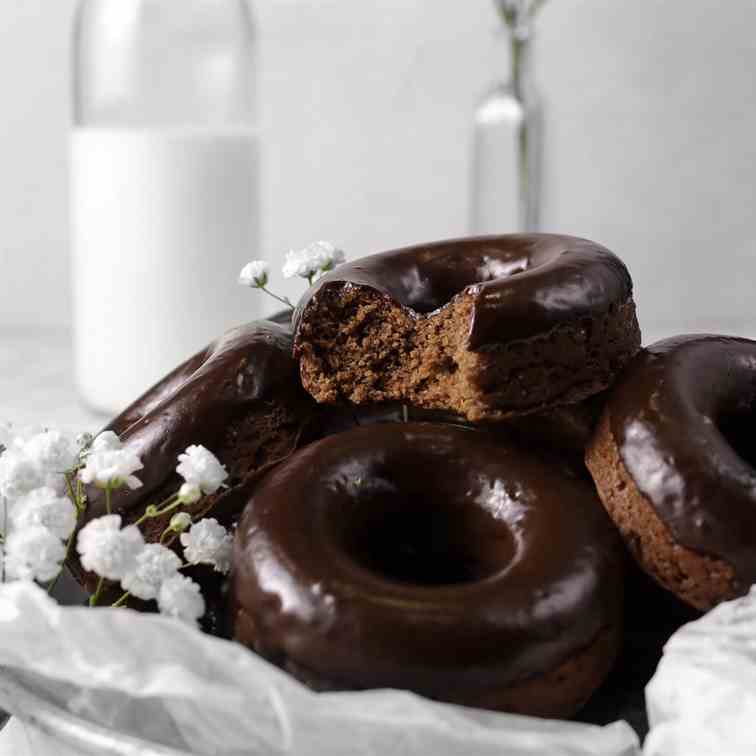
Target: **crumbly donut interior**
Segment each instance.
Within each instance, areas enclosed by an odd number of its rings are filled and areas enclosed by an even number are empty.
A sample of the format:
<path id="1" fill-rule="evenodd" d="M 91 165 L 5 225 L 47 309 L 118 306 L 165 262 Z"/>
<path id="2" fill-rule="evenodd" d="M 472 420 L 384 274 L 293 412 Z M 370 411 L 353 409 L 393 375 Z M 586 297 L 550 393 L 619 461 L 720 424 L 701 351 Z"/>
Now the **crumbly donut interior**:
<path id="1" fill-rule="evenodd" d="M 472 352 L 467 345 L 473 305 L 472 295 L 460 294 L 441 310 L 426 316 L 416 314 L 369 287 L 347 286 L 325 291 L 308 308 L 299 327 L 300 370 L 304 387 L 319 403 L 331 403 L 344 399 L 355 404 L 401 401 L 423 408 L 452 411 L 474 422 L 503 419 L 511 415 L 541 411 L 555 405 L 575 403 L 607 387 L 618 369 L 638 350 L 639 337 L 633 301 L 611 308 L 603 318 L 585 319 L 562 325 L 545 334 Z"/>

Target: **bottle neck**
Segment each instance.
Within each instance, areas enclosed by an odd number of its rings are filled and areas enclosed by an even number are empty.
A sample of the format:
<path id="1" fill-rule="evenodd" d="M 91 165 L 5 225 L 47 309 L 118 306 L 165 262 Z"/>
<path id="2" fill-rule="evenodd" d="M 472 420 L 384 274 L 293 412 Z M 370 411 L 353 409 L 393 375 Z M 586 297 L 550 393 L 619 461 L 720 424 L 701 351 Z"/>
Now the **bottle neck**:
<path id="1" fill-rule="evenodd" d="M 530 96 L 532 89 L 532 71 L 531 62 L 532 30 L 521 26 L 508 29 L 510 49 L 510 83 L 513 93 L 519 100 L 523 100 Z"/>

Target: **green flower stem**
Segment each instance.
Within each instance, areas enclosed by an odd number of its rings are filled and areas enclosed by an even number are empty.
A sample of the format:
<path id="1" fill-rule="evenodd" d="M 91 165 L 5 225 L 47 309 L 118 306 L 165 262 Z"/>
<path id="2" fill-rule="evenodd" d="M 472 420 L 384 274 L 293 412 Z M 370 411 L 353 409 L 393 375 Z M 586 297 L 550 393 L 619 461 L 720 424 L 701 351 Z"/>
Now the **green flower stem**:
<path id="1" fill-rule="evenodd" d="M 106 511 L 107 515 L 110 515 L 112 510 L 111 507 L 111 493 L 112 487 L 110 483 L 105 487 L 105 503 Z"/>
<path id="2" fill-rule="evenodd" d="M 49 584 L 47 590 L 48 595 L 52 594 L 62 574 L 65 563 L 68 561 L 73 544 L 78 528 L 80 517 L 84 510 L 82 498 L 82 485 L 80 479 L 77 478 L 77 484 L 76 491 L 74 491 L 71 475 L 75 473 L 75 471 L 64 473 L 64 477 L 69 496 L 76 509 L 76 520 L 74 529 L 67 541 L 63 563 L 57 574 Z"/>
<path id="3" fill-rule="evenodd" d="M 120 596 L 117 601 L 115 601 L 112 605 L 113 608 L 117 608 L 120 607 L 125 606 L 127 601 L 131 594 L 127 591 Z"/>
<path id="4" fill-rule="evenodd" d="M 67 541 L 64 559 L 60 569 L 54 579 L 49 583 L 47 591 L 48 595 L 51 595 L 59 580 L 62 574 L 63 566 L 68 561 L 73 542 L 78 528 L 78 513 L 77 515 L 76 526 Z"/>
<path id="5" fill-rule="evenodd" d="M 160 504 L 156 507 L 148 506 L 142 517 L 137 520 L 134 525 L 139 526 L 148 520 L 157 518 L 169 513 L 179 507 L 182 503 L 178 497 L 178 495 L 173 495 Z"/>
<path id="6" fill-rule="evenodd" d="M 159 542 L 160 544 L 164 544 L 167 539 L 173 534 L 178 534 L 169 527 L 163 531 L 160 537 Z"/>
<path id="7" fill-rule="evenodd" d="M 71 480 L 71 474 L 68 472 L 64 473 L 64 478 L 66 486 L 67 491 L 72 502 L 76 508 L 78 513 L 78 506 L 76 494 L 74 491 L 73 486 Z"/>
<path id="8" fill-rule="evenodd" d="M 258 286 L 259 289 L 270 296 L 283 304 L 287 307 L 294 311 L 295 308 L 291 302 L 287 297 L 283 297 L 279 296 L 272 292 L 264 286 Z"/>
<path id="9" fill-rule="evenodd" d="M 84 509 L 82 484 L 81 480 L 77 477 L 76 482 L 76 490 L 74 490 L 71 477 L 76 471 L 66 472 L 64 475 L 66 486 L 69 496 L 77 511 L 77 519 Z"/>
<path id="10" fill-rule="evenodd" d="M 99 600 L 103 587 L 105 579 L 100 576 L 95 593 L 90 597 L 89 602 L 89 606 L 92 607 L 96 606 Z"/>

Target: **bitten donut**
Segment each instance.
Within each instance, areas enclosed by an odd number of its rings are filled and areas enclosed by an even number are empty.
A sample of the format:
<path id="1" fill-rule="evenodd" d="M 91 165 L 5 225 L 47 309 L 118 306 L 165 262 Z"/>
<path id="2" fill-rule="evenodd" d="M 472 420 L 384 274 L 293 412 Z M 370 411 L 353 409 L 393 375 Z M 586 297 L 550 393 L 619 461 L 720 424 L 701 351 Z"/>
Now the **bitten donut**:
<path id="1" fill-rule="evenodd" d="M 138 474 L 143 486 L 133 491 L 125 487 L 112 492 L 112 512 L 122 515 L 125 524 L 138 519 L 149 503 L 156 504 L 179 488 L 180 480 L 176 473 L 176 456 L 192 444 L 202 444 L 215 453 L 229 472 L 228 486 L 188 507 L 195 518 L 211 515 L 223 521 L 240 513 L 244 503 L 237 504 L 237 492 L 250 477 L 293 452 L 316 406 L 300 386 L 296 362 L 292 358 L 292 336 L 289 328 L 267 321 L 257 321 L 231 330 L 177 368 L 137 400 L 105 428 L 117 433 L 125 445 L 141 457 L 144 467 Z M 104 494 L 91 485 L 87 491 L 87 508 L 80 524 L 105 514 Z M 146 540 L 155 542 L 159 538 L 171 515 L 148 520 L 143 527 Z M 73 549 L 68 565 L 80 580 L 91 587 L 95 581 L 82 572 Z"/>
<path id="2" fill-rule="evenodd" d="M 302 299 L 294 316 L 295 346 L 304 387 L 321 404 L 345 399 L 356 404 L 398 400 L 420 407 L 455 412 L 473 422 L 547 410 L 555 406 L 576 403 L 608 387 L 620 369 L 638 351 L 640 339 L 629 273 L 623 263 L 604 247 L 584 239 L 544 234 L 529 234 L 453 240 L 382 253 L 339 266 L 319 280 Z"/>
<path id="3" fill-rule="evenodd" d="M 587 453 L 587 464 L 595 480 L 602 501 L 640 565 L 660 583 L 693 606 L 704 610 L 726 599 L 745 593 L 756 577 L 756 448 L 753 441 L 753 412 L 756 401 L 756 341 L 707 335 L 674 337 L 657 343 L 638 354 L 610 393 L 601 422 Z"/>
<path id="4" fill-rule="evenodd" d="M 515 446 L 494 442 L 489 434 L 447 425 L 406 423 L 363 426 L 310 444 L 271 471 L 254 490 L 236 532 L 230 593 L 234 637 L 319 689 L 401 688 L 459 704 L 545 716 L 570 716 L 582 706 L 612 666 L 619 644 L 622 596 L 622 551 L 619 537 L 588 483 L 563 474 Z"/>

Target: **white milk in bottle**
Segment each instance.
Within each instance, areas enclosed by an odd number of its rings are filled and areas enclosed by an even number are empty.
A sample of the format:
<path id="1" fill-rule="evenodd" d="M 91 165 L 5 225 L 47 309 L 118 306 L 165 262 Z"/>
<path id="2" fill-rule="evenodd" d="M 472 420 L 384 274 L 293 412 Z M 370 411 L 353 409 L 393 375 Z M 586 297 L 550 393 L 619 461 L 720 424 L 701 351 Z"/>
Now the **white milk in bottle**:
<path id="1" fill-rule="evenodd" d="M 174 367 L 230 327 L 259 317 L 261 301 L 236 283 L 240 268 L 251 258 L 259 257 L 258 149 L 254 105 L 254 35 L 245 0 L 83 0 L 76 21 L 74 60 L 74 125 L 71 142 L 71 227 L 76 375 L 83 399 L 92 407 L 112 414 L 121 410 Z"/>

